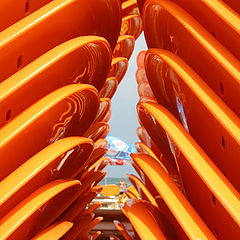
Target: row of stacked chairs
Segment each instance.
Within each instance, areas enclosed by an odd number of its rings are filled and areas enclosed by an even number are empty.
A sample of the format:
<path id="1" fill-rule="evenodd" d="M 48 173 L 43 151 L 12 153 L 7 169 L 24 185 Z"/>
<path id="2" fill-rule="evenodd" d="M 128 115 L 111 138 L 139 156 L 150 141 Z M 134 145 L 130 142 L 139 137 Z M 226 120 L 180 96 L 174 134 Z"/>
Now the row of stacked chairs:
<path id="1" fill-rule="evenodd" d="M 132 163 L 139 176 L 129 175 L 129 179 L 140 193 L 142 199 L 133 198 L 126 201 L 123 211 L 130 221 L 135 231 L 135 239 L 172 239 L 188 239 L 203 240 L 218 239 L 225 240 L 232 239 L 236 240 L 240 238 L 240 127 L 240 1 L 234 0 L 138 0 L 138 6 L 143 22 L 143 30 L 148 50 L 140 52 L 137 59 L 138 69 L 136 73 L 136 80 L 138 84 L 139 102 L 137 106 L 138 118 L 140 125 L 136 131 L 140 141 L 136 143 L 137 153 L 132 155 Z M 119 225 L 118 228 L 125 238 L 129 240 L 133 238 L 124 227 Z"/>
<path id="2" fill-rule="evenodd" d="M 101 216 L 95 217 L 94 211 L 102 204 L 98 202 L 88 205 L 101 191 L 103 186 L 97 184 L 106 176 L 105 166 L 110 162 L 104 155 L 107 150 L 107 143 L 105 139 L 110 129 L 108 122 L 111 115 L 111 100 L 128 67 L 128 60 L 132 53 L 135 41 L 142 31 L 142 21 L 138 13 L 136 2 L 130 1 L 122 4 L 119 0 L 17 0 L 0 0 L 0 141 L 0 240 L 10 239 L 19 240 L 32 239 L 36 240 L 45 239 L 49 240 L 64 239 L 96 239 L 101 232 L 89 232 L 102 220 Z"/>

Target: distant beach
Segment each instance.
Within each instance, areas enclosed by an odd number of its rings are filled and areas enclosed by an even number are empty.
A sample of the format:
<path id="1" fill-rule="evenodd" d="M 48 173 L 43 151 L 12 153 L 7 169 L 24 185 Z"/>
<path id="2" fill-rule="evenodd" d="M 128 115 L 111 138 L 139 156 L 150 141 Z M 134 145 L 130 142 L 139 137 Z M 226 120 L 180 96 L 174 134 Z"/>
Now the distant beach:
<path id="1" fill-rule="evenodd" d="M 105 178 L 107 179 L 103 179 L 99 184 L 101 185 L 110 184 L 114 184 L 118 185 L 120 181 L 122 178 Z M 123 178 L 125 182 L 130 184 L 131 185 L 132 185 L 130 181 L 129 182 L 128 178 Z"/>

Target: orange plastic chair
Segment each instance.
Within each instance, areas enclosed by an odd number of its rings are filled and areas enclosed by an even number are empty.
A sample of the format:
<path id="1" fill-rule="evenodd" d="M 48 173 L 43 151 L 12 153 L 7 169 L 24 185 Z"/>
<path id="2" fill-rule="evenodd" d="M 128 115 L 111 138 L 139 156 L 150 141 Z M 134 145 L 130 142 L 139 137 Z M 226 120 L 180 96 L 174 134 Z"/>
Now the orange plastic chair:
<path id="1" fill-rule="evenodd" d="M 145 240 L 150 239 L 155 240 L 159 240 L 176 239 L 176 235 L 174 231 L 174 228 L 169 225 L 167 226 L 166 227 L 165 222 L 163 222 L 161 218 L 162 214 L 160 212 L 156 207 L 149 203 L 143 200 L 134 199 L 130 199 L 128 200 L 127 200 L 124 206 L 124 211 L 125 211 L 128 218 L 141 240 Z"/>
<path id="2" fill-rule="evenodd" d="M 167 134 L 172 151 L 177 161 L 187 198 L 198 212 L 202 218 L 208 225 L 216 235 L 226 238 L 228 237 L 232 238 L 240 236 L 240 217 L 238 209 L 240 209 L 240 195 L 218 168 L 214 164 L 210 159 L 172 114 L 168 112 L 165 108 L 160 105 L 151 103 L 141 103 L 138 107 L 138 115 L 140 120 L 147 130 L 153 132 L 162 128 L 161 132 L 156 133 L 159 134 Z M 201 189 L 201 201 L 199 197 L 199 189 Z"/>
<path id="3" fill-rule="evenodd" d="M 111 0 L 101 1 L 103 0 L 93 0 L 89 1 L 81 0 L 60 0 L 56 1 L 53 1 L 1 32 L 0 37 L 0 64 L 2 70 L 0 74 L 0 82 L 1 82 L 26 65 L 59 44 L 76 37 L 87 35 L 95 35 L 105 37 L 113 50 L 116 44 L 121 25 L 121 6 L 119 1 Z M 94 17 L 89 18 L 89 14 Z"/>
<path id="4" fill-rule="evenodd" d="M 120 36 L 126 35 L 130 35 L 134 37 L 135 41 L 139 37 L 143 29 L 143 27 L 142 20 L 140 16 L 135 14 L 136 15 L 130 15 L 123 17 L 122 22 L 120 34 Z"/>
<path id="5" fill-rule="evenodd" d="M 240 16 L 232 9 L 225 5 L 222 0 L 215 1 L 209 0 L 198 0 L 194 1 L 188 0 L 174 0 L 175 3 L 180 6 L 184 9 L 193 17 L 210 33 L 232 53 L 236 58 L 240 59 L 240 49 L 239 51 L 240 45 Z"/>
<path id="6" fill-rule="evenodd" d="M 102 170 L 109 164 L 110 160 L 110 159 L 106 157 L 102 157 L 100 158 L 85 170 L 81 176 L 81 179 L 83 179 L 88 176 L 92 173 L 98 170 Z"/>
<path id="7" fill-rule="evenodd" d="M 125 227 L 120 221 L 116 220 L 113 221 L 115 228 L 116 226 L 116 228 L 121 234 L 124 238 L 126 240 L 133 240 L 133 239 L 128 232 Z"/>
<path id="8" fill-rule="evenodd" d="M 97 115 L 96 114 L 95 122 L 103 121 L 101 120 L 104 119 L 105 116 L 108 112 L 111 106 L 111 99 L 107 98 L 100 98 L 100 104 Z"/>
<path id="9" fill-rule="evenodd" d="M 176 54 L 180 57 L 201 76 L 204 81 L 211 87 L 238 116 L 240 116 L 240 110 L 239 106 L 240 98 L 240 62 L 192 17 L 188 13 L 171 1 L 163 0 L 150 0 L 146 2 L 144 10 L 143 18 L 145 29 L 144 28 L 147 43 L 149 47 L 163 48 Z M 184 38 L 184 45 L 182 43 Z"/>
<path id="10" fill-rule="evenodd" d="M 164 170 L 155 159 L 148 155 L 144 154 L 133 154 L 132 156 L 133 160 L 142 170 L 150 179 L 168 208 L 171 212 L 187 236 L 191 239 L 216 239 L 206 225 L 198 215 L 197 213 L 189 203 L 182 193 L 177 187 Z M 178 229 L 177 233 L 180 231 Z"/>
<path id="11" fill-rule="evenodd" d="M 33 193 L 25 199 L 16 207 L 3 218 L 0 221 L 0 235 L 2 239 L 28 239 L 35 235 L 35 234 L 43 229 L 56 219 L 57 216 L 61 214 L 67 206 L 68 206 L 72 203 L 79 192 L 81 187 L 80 182 L 76 180 L 58 180 L 45 185 Z"/>
<path id="12" fill-rule="evenodd" d="M 119 57 L 123 57 L 129 59 L 131 57 L 135 44 L 135 40 L 133 36 L 125 35 L 118 37 L 118 39 L 117 44 L 113 51 L 113 58 Z"/>
<path id="13" fill-rule="evenodd" d="M 63 88 L 59 89 L 43 98 L 25 111 L 0 130 L 0 180 L 2 180 L 32 156 L 50 144 L 61 138 L 75 135 L 81 135 L 91 124 L 95 118 L 99 104 L 99 99 L 97 91 L 94 87 L 84 84 L 73 85 L 69 85 Z"/>
<path id="14" fill-rule="evenodd" d="M 240 14 L 240 8 L 239 1 L 237 0 L 223 0 L 224 2 L 234 10 Z"/>
<path id="15" fill-rule="evenodd" d="M 100 139 L 95 142 L 95 144 L 94 149 L 92 153 L 88 159 L 84 164 L 79 170 L 78 175 L 76 175 L 78 179 L 81 179 L 84 174 L 85 171 L 97 162 L 104 156 L 107 151 L 107 147 L 108 143 L 107 140 L 103 139 Z"/>
<path id="16" fill-rule="evenodd" d="M 127 70 L 128 66 L 128 59 L 126 58 L 121 57 L 117 57 L 112 59 L 112 64 L 108 74 L 108 77 L 115 77 L 117 80 L 119 85 Z"/>
<path id="17" fill-rule="evenodd" d="M 143 199 L 146 200 L 148 199 L 151 203 L 152 204 L 157 207 L 158 206 L 154 198 L 142 181 L 137 177 L 135 175 L 131 174 L 132 175 L 127 175 L 128 179 L 132 182 L 131 183 L 138 186 L 138 188 L 136 188 L 139 192 L 140 195 L 143 195 L 140 193 L 143 193 L 144 197 L 147 197 Z"/>
<path id="18" fill-rule="evenodd" d="M 103 202 L 97 201 L 99 202 L 95 202 L 93 203 L 89 206 L 88 207 L 85 211 L 85 213 L 90 213 L 95 212 L 100 206 L 101 208 L 101 206 Z"/>
<path id="19" fill-rule="evenodd" d="M 45 239 L 52 240 L 57 240 L 64 236 L 72 227 L 73 225 L 73 223 L 65 221 L 63 222 L 58 222 L 53 224 L 49 227 L 43 231 L 33 238 L 30 240 L 47 240 Z"/>
<path id="20" fill-rule="evenodd" d="M 100 139 L 104 139 L 108 134 L 110 130 L 110 125 L 108 123 L 104 122 L 96 122 L 82 135 L 85 136 L 91 139 L 95 142 Z"/>
<path id="21" fill-rule="evenodd" d="M 159 103 L 161 103 L 179 119 L 181 120 L 182 124 L 208 155 L 211 159 L 224 174 L 238 191 L 240 191 L 239 177 L 240 167 L 239 159 L 240 153 L 240 120 L 226 105 L 205 83 L 194 71 L 177 56 L 166 50 L 150 49 L 146 55 L 146 70 L 150 84 Z M 224 162 L 223 159 L 230 159 Z"/>
<path id="22" fill-rule="evenodd" d="M 97 239 L 101 234 L 103 232 L 99 231 L 97 231 L 95 232 L 90 235 L 90 239 L 93 240 Z"/>
<path id="23" fill-rule="evenodd" d="M 88 83 L 94 85 L 99 91 L 103 86 L 110 66 L 111 56 L 111 50 L 109 45 L 105 39 L 97 37 L 86 36 L 88 37 L 80 37 L 66 42 L 49 51 L 10 77 L 0 84 L 0 109 L 2 110 L 0 114 L 0 127 L 4 126 L 8 122 L 24 110 L 44 96 L 57 89 L 66 85 L 74 83 Z"/>
<path id="24" fill-rule="evenodd" d="M 111 99 L 114 95 L 117 89 L 118 85 L 118 80 L 114 77 L 109 77 L 105 82 L 105 83 L 100 92 L 100 97 L 103 98 L 109 98 Z"/>
<path id="25" fill-rule="evenodd" d="M 94 217 L 95 215 L 92 213 L 88 213 L 82 216 L 81 217 L 74 225 L 62 239 L 63 240 L 68 240 L 73 239 L 73 240 L 77 239 L 78 236 L 83 229 L 83 226 L 89 225 Z"/>
<path id="26" fill-rule="evenodd" d="M 78 216 L 83 215 L 84 210 L 89 203 L 97 196 L 97 193 L 93 192 L 88 192 L 78 198 L 75 202 L 75 203 L 70 206 L 61 217 L 58 218 L 62 220 L 63 221 L 77 222 L 76 221 L 76 220 Z"/>
<path id="27" fill-rule="evenodd" d="M 168 144 L 168 140 L 166 136 L 161 134 L 160 135 L 158 131 L 152 132 L 147 132 L 145 128 L 143 127 L 137 129 L 137 134 L 142 143 L 143 143 L 151 149 L 158 158 L 159 160 L 164 166 L 170 175 L 178 175 L 178 169 L 176 161 L 174 157 Z"/>
<path id="28" fill-rule="evenodd" d="M 107 172 L 104 170 L 98 170 L 82 180 L 80 181 L 82 182 L 81 195 L 85 193 L 95 186 L 106 176 Z"/>
<path id="29" fill-rule="evenodd" d="M 53 0 L 21 0 L 17 1 L 13 0 L 1 0 L 0 5 L 0 14 L 1 18 L 0 31 L 2 31 L 13 24 L 17 22 L 28 15 L 39 9 L 48 3 Z"/>
<path id="30" fill-rule="evenodd" d="M 100 217 L 97 217 L 88 224 L 86 225 L 85 226 L 82 230 L 78 235 L 78 239 L 83 239 L 84 236 L 88 234 L 91 230 L 103 220 L 103 217 L 99 216 Z M 63 240 L 65 240 L 64 238 Z"/>
<path id="31" fill-rule="evenodd" d="M 0 219 L 27 196 L 34 191 L 53 180 L 63 178 L 70 178 L 76 170 L 89 156 L 93 148 L 93 142 L 89 139 L 78 137 L 68 137 L 60 140 L 50 145 L 19 166 L 19 167 L 0 182 Z"/>
<path id="32" fill-rule="evenodd" d="M 122 13 L 123 17 L 128 15 L 137 14 L 139 13 L 138 9 L 137 2 L 136 0 L 128 0 L 122 3 Z"/>

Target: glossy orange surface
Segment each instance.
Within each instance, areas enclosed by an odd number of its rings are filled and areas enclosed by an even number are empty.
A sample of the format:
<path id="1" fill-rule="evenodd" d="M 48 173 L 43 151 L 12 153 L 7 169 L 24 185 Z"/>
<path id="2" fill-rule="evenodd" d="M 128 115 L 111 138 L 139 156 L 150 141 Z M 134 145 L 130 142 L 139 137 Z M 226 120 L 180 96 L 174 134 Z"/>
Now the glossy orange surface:
<path id="1" fill-rule="evenodd" d="M 137 1 L 135 0 L 128 0 L 122 3 L 122 15 L 125 16 L 133 14 L 138 14 L 138 10 Z"/>
<path id="2" fill-rule="evenodd" d="M 99 92 L 101 98 L 109 98 L 111 99 L 115 93 L 117 89 L 118 85 L 118 80 L 114 77 L 109 77 L 105 82 L 105 83 L 100 92 L 100 94 Z"/>
<path id="3" fill-rule="evenodd" d="M 111 67 L 108 74 L 108 77 L 115 77 L 117 79 L 118 83 L 119 84 L 123 78 L 127 70 L 128 66 L 128 60 L 127 58 L 119 57 L 115 57 L 117 58 L 113 58 L 112 61 Z"/>
<path id="4" fill-rule="evenodd" d="M 120 34 L 122 36 L 126 35 L 130 35 L 134 37 L 135 41 L 139 37 L 142 31 L 143 27 L 142 20 L 140 16 L 135 14 L 136 15 L 130 15 L 123 17 L 122 22 Z"/>
<path id="5" fill-rule="evenodd" d="M 113 56 L 114 58 L 119 57 L 123 57 L 129 59 L 131 56 L 135 45 L 135 41 L 133 36 L 127 35 L 123 35 L 118 38 L 117 44 L 113 51 Z"/>
<path id="6" fill-rule="evenodd" d="M 81 163 L 89 157 L 93 149 L 93 142 L 89 139 L 78 137 L 68 137 L 60 140 L 50 145 L 35 155 L 24 163 L 22 165 L 0 182 L 0 219 L 21 201 L 31 193 L 44 185 L 55 179 L 66 178 L 70 178 Z M 76 156 L 83 161 L 76 160 Z"/>
<path id="7" fill-rule="evenodd" d="M 142 190 L 143 193 L 151 203 L 152 204 L 157 207 L 157 204 L 154 198 L 147 188 L 144 184 L 139 178 L 132 174 L 127 176 L 128 178 L 131 182 L 131 183 L 136 185 L 138 186 L 137 190 L 139 187 L 139 192 L 141 192 Z"/>
<path id="8" fill-rule="evenodd" d="M 96 114 L 95 122 L 103 121 L 101 120 L 104 119 L 104 118 L 109 110 L 111 106 L 111 100 L 108 98 L 100 98 L 100 104 L 97 115 Z"/>
<path id="9" fill-rule="evenodd" d="M 177 187 L 174 183 L 155 159 L 148 155 L 142 154 L 133 154 L 132 157 L 133 159 L 147 176 L 148 176 L 158 191 L 160 195 L 183 229 L 186 234 L 188 235 L 189 239 L 216 239 L 214 236 L 201 219 L 193 208 L 186 199 L 182 193 Z"/>
<path id="10" fill-rule="evenodd" d="M 79 191 L 81 186 L 79 181 L 75 180 L 68 181 L 64 180 L 57 180 L 59 181 L 52 182 L 46 185 L 39 189 L 29 196 L 16 207 L 8 214 L 0 220 L 0 235 L 2 239 L 27 239 L 32 237 L 36 231 L 41 230 L 45 225 L 45 227 L 57 217 L 74 199 L 74 198 Z M 59 207 L 61 201 L 61 209 Z M 51 206 L 54 202 L 55 206 Z M 45 211 L 48 214 L 44 214 Z M 51 199 L 51 203 L 49 206 L 50 201 Z"/>
<path id="11" fill-rule="evenodd" d="M 97 171 L 92 173 L 92 174 L 85 178 L 81 181 L 82 183 L 81 194 L 86 193 L 84 192 L 88 191 L 95 186 L 106 176 L 107 172 L 103 170 L 99 170 Z"/>
<path id="12" fill-rule="evenodd" d="M 161 240 L 174 239 L 174 237 L 175 233 L 170 231 L 173 229 L 168 229 L 161 219 L 161 214 L 158 209 L 151 204 L 145 201 L 141 200 L 134 199 L 130 199 L 128 200 L 127 200 L 124 206 L 124 211 L 125 209 L 126 214 L 133 226 L 139 236 L 141 240 L 153 239 L 154 240 Z"/>
<path id="13" fill-rule="evenodd" d="M 97 239 L 101 234 L 101 231 L 97 231 L 95 232 L 90 235 L 90 239 L 93 240 Z"/>
<path id="14" fill-rule="evenodd" d="M 81 196 L 76 200 L 74 204 L 72 204 L 60 218 L 61 220 L 65 221 L 76 222 L 76 218 L 83 213 L 85 208 L 86 208 L 87 204 L 89 204 L 97 195 L 97 193 L 93 192 L 88 192 Z"/>
<path id="15" fill-rule="evenodd" d="M 239 162 L 240 148 L 240 120 L 188 65 L 183 62 L 179 57 L 165 50 L 150 49 L 146 55 L 146 70 L 150 84 L 159 103 L 163 104 L 173 114 L 180 120 L 185 128 L 193 137 L 218 167 L 227 177 L 236 189 L 240 192 L 239 176 L 240 166 Z M 206 132 L 201 129 L 208 129 Z M 224 161 L 224 159 L 229 159 L 229 161 Z"/>
<path id="16" fill-rule="evenodd" d="M 81 239 L 86 235 L 98 224 L 103 220 L 103 217 L 97 217 L 87 225 L 85 225 L 85 226 L 81 232 L 79 233 L 78 238 Z"/>
<path id="17" fill-rule="evenodd" d="M 78 175 L 77 179 L 78 178 L 82 178 L 83 173 L 90 167 L 96 163 L 101 158 L 102 158 L 107 151 L 107 144 L 108 144 L 106 140 L 104 139 L 100 139 L 96 141 L 93 152 L 92 153 L 88 159 L 84 164 L 79 170 L 77 175 L 76 176 Z"/>
<path id="18" fill-rule="evenodd" d="M 34 61 L 10 77 L 0 84 L 0 109 L 2 109 L 0 116 L 0 127 L 4 126 L 7 123 L 28 107 L 46 95 L 59 88 L 74 83 L 88 83 L 100 90 L 104 84 L 110 66 L 111 56 L 111 51 L 110 47 L 105 39 L 97 37 L 80 37 L 64 43 L 51 50 Z M 9 110 L 11 114 L 7 114 Z"/>
<path id="19" fill-rule="evenodd" d="M 236 12 L 225 5 L 223 1 L 219 0 L 218 1 L 206 0 L 198 0 L 194 1 L 188 0 L 174 0 L 175 3 L 180 6 L 184 9 L 192 16 L 210 33 L 232 53 L 236 58 L 240 59 L 240 16 Z"/>
<path id="20" fill-rule="evenodd" d="M 95 123 L 82 135 L 93 140 L 94 142 L 102 138 L 105 138 L 108 134 L 110 130 L 110 125 L 108 123 L 104 122 L 97 122 Z"/>
<path id="21" fill-rule="evenodd" d="M 172 151 L 176 158 L 183 182 L 185 191 L 188 198 L 191 203 L 211 229 L 217 229 L 218 234 L 224 238 L 230 234 L 232 237 L 240 235 L 240 220 L 239 216 L 240 198 L 239 194 L 221 172 L 213 163 L 205 153 L 187 132 L 179 122 L 164 108 L 160 105 L 151 103 L 143 103 L 138 106 L 138 112 L 140 120 L 145 126 L 148 131 L 154 131 L 156 125 L 157 126 L 167 133 L 170 140 L 170 144 Z M 199 189 L 201 189 L 201 202 L 199 199 Z M 198 186 L 197 188 L 193 188 L 192 186 Z M 218 221 L 221 217 L 222 221 Z"/>
<path id="22" fill-rule="evenodd" d="M 1 18 L 0 31 L 4 30 L 5 29 L 30 14 L 52 1 L 53 0 L 34 0 L 30 1 L 22 0 L 14 1 L 16 0 L 2 0 L 0 3 L 0 14 Z"/>
<path id="23" fill-rule="evenodd" d="M 112 49 L 115 47 L 120 29 L 121 21 L 121 7 L 119 1 L 111 0 L 92 0 L 88 1 L 82 0 L 61 0 L 57 1 L 53 1 L 43 7 L 0 33 L 0 63 L 2 70 L 0 74 L 0 83 L 4 80 L 24 66 L 59 44 L 76 37 L 87 35 L 96 35 L 104 37 L 108 40 Z M 93 17 L 89 18 L 90 11 Z"/>
<path id="24" fill-rule="evenodd" d="M 63 222 L 58 222 L 52 225 L 39 234 L 30 240 L 47 240 L 45 239 L 52 240 L 57 240 L 59 239 L 72 228 L 73 224 L 73 223 L 65 221 Z"/>
<path id="25" fill-rule="evenodd" d="M 132 240 L 132 238 L 128 232 L 127 231 L 125 227 L 122 223 L 117 220 L 114 220 L 113 222 L 115 226 L 122 235 L 123 236 L 125 240 Z"/>
<path id="26" fill-rule="evenodd" d="M 147 43 L 150 48 L 154 47 L 169 50 L 180 57 L 201 76 L 204 81 L 211 87 L 238 116 L 240 116 L 239 100 L 240 92 L 240 62 L 226 49 L 190 15 L 184 10 L 171 1 L 163 0 L 148 0 L 145 5 L 143 18 L 145 29 L 145 35 Z"/>
<path id="27" fill-rule="evenodd" d="M 69 85 L 54 92 L 43 98 L 25 111 L 0 130 L 0 149 L 1 147 L 0 156 L 0 180 L 3 180 L 6 176 L 39 151 L 61 138 L 75 135 L 81 135 L 92 123 L 96 115 L 99 104 L 99 100 L 97 90 L 93 87 L 89 85 L 80 84 L 78 85 Z M 5 164 L 6 160 L 10 164 Z M 87 110 L 91 107 L 91 111 Z"/>
<path id="28" fill-rule="evenodd" d="M 90 213 L 95 212 L 100 206 L 101 208 L 102 202 L 98 201 L 100 202 L 95 202 L 88 206 L 88 207 L 85 211 L 85 213 Z"/>
<path id="29" fill-rule="evenodd" d="M 240 8 L 239 1 L 237 0 L 223 0 L 223 3 L 224 1 L 227 5 L 228 6 L 230 7 L 239 14 L 240 14 Z"/>
<path id="30" fill-rule="evenodd" d="M 83 226 L 89 225 L 91 221 L 94 217 L 94 214 L 92 213 L 88 213 L 81 216 L 81 217 L 78 221 L 78 222 L 74 224 L 74 225 L 70 231 L 61 239 L 64 240 L 68 240 L 77 239 L 77 238 L 82 230 L 83 230 Z"/>

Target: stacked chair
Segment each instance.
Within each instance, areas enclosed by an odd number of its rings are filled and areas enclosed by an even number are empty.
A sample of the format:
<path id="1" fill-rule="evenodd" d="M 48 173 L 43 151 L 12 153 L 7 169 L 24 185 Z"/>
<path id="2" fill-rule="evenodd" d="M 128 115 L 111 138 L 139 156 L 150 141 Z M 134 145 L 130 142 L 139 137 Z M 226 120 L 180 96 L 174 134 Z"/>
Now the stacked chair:
<path id="1" fill-rule="evenodd" d="M 102 203 L 89 204 L 102 191 L 102 186 L 97 184 L 106 176 L 105 166 L 110 162 L 104 155 L 107 150 L 107 143 L 105 139 L 110 129 L 108 122 L 111 115 L 111 100 L 127 69 L 129 59 L 133 51 L 135 39 L 139 36 L 142 30 L 142 20 L 138 14 L 136 2 L 125 5 L 115 0 L 41 0 L 37 1 L 27 0 L 2 0 L 0 4 L 0 67 L 0 184 L 0 240 L 17 239 L 21 240 L 30 239 L 38 240 L 43 239 L 53 240 L 60 239 L 96 239 L 102 232 L 90 232 L 103 218 L 95 216 L 95 211 Z"/>
<path id="2" fill-rule="evenodd" d="M 222 240 L 235 239 L 240 239 L 240 183 L 239 178 L 240 166 L 239 162 L 240 152 L 240 50 L 240 2 L 224 0 L 138 0 L 138 6 L 143 22 L 143 28 L 148 50 L 140 52 L 137 59 L 138 69 L 136 75 L 140 99 L 137 105 L 138 118 L 140 126 L 136 131 L 140 140 L 136 145 L 138 153 L 132 155 L 132 163 L 139 176 L 129 175 L 128 177 L 141 195 L 141 199 L 134 198 L 127 200 L 122 210 L 132 224 L 135 231 L 135 239 L 147 240 L 152 239 L 218 239 Z M 125 231 L 119 227 L 120 231 L 126 237 Z"/>

